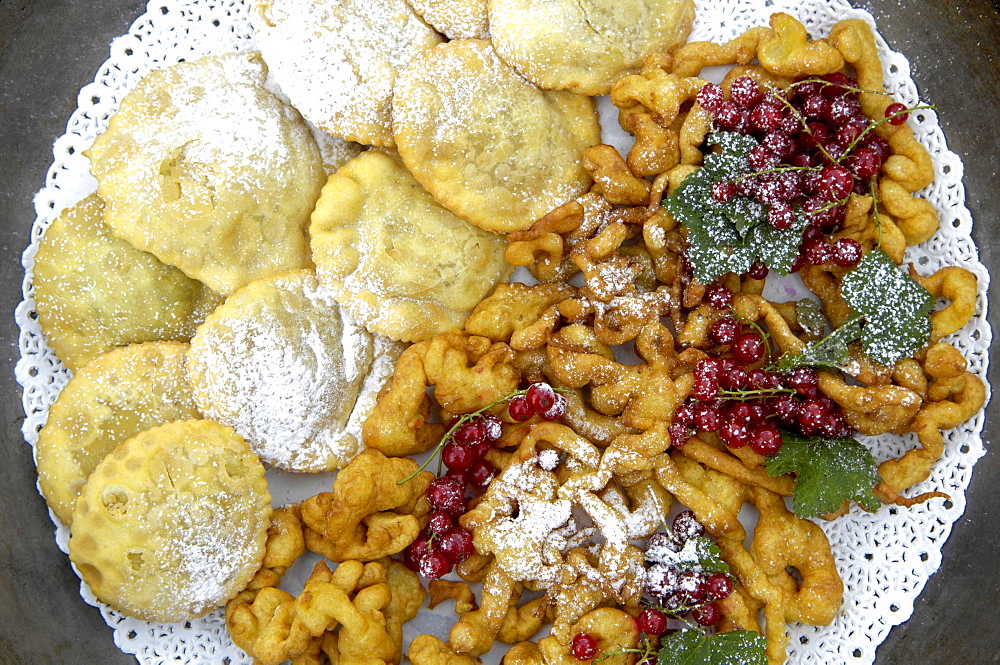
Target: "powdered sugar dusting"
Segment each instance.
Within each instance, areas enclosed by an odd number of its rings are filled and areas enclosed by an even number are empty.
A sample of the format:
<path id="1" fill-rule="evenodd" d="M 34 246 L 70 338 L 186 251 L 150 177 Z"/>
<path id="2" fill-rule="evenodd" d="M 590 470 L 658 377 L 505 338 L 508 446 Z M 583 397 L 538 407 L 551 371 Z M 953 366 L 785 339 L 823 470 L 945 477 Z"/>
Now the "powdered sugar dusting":
<path id="1" fill-rule="evenodd" d="M 412 7 L 431 25 L 450 39 L 459 39 L 470 38 L 489 39 L 487 0 L 407 0 Z"/>
<path id="2" fill-rule="evenodd" d="M 440 36 L 424 23 L 403 0 L 351 0 L 344 2 L 322 2 L 318 0 L 272 0 L 255 2 L 253 20 L 257 42 L 274 77 L 292 102 L 305 118 L 331 134 L 372 145 L 391 145 L 391 95 L 397 72 L 405 66 L 415 54 L 441 41 Z"/>
<path id="3" fill-rule="evenodd" d="M 339 306 L 311 272 L 302 271 L 252 284 L 234 296 L 214 314 L 193 340 L 189 372 L 195 386 L 196 401 L 207 416 L 235 428 L 263 460 L 278 467 L 298 471 L 323 471 L 344 466 L 361 448 L 359 435 L 348 426 L 362 385 L 372 365 L 373 337 L 341 313 Z"/>

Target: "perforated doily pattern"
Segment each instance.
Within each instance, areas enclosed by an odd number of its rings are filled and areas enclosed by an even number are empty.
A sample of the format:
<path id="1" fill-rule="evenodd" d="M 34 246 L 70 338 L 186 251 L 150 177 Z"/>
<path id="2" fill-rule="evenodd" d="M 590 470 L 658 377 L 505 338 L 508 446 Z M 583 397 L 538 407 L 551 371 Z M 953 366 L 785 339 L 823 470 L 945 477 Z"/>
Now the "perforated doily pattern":
<path id="1" fill-rule="evenodd" d="M 81 93 L 65 134 L 54 143 L 54 161 L 35 200 L 37 218 L 22 262 L 25 268 L 24 299 L 14 314 L 21 331 L 17 379 L 24 388 L 24 438 L 33 446 L 50 406 L 70 375 L 46 344 L 35 316 L 31 274 L 39 238 L 58 212 L 96 189 L 83 152 L 106 126 L 121 97 L 152 69 L 210 54 L 247 50 L 254 46 L 248 3 L 234 0 L 153 0 L 128 33 L 112 41 L 109 58 Z M 927 481 L 912 491 L 940 489 L 952 495 L 949 501 L 936 500 L 907 510 L 888 506 L 871 515 L 857 510 L 823 527 L 830 538 L 847 591 L 842 611 L 831 625 L 824 627 L 792 626 L 788 663 L 868 665 L 891 627 L 905 621 L 928 578 L 940 565 L 942 546 L 965 507 L 965 495 L 975 462 L 985 453 L 981 437 L 984 416 L 982 412 L 957 429 L 945 433 L 945 453 Z M 964 204 L 963 164 L 948 148 L 933 110 L 916 112 L 909 121 L 919 141 L 929 148 L 938 177 L 922 194 L 937 206 L 942 228 L 928 243 L 909 250 L 908 258 L 925 275 L 946 264 L 959 264 L 978 275 L 980 289 L 977 315 L 967 327 L 947 340 L 963 351 L 973 371 L 985 380 L 991 331 L 986 320 L 988 276 L 971 238 L 972 219 Z M 100 604 L 83 584 L 82 598 L 100 608 L 120 648 L 144 664 L 251 663 L 250 659 L 229 640 L 221 610 L 190 623 L 162 625 L 128 619 Z M 764 24 L 773 11 L 788 11 L 803 21 L 814 36 L 823 36 L 837 20 L 853 16 L 874 25 L 873 17 L 841 0 L 700 0 L 693 38 L 725 41 L 753 26 Z M 909 106 L 919 101 L 907 60 L 878 37 L 888 90 Z M 894 457 L 917 442 L 911 437 L 881 437 L 868 442 L 878 460 Z M 65 552 L 69 531 L 57 525 L 56 541 Z"/>

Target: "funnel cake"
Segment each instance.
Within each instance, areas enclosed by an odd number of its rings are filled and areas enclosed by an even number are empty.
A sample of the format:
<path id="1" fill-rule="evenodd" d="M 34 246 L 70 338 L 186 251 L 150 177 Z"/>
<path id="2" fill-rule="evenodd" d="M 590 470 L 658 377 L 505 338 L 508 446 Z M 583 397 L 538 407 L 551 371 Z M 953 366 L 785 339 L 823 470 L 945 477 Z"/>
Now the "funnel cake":
<path id="1" fill-rule="evenodd" d="M 586 191 L 592 182 L 581 161 L 585 149 L 600 142 L 600 129 L 593 100 L 568 92 L 539 90 L 500 60 L 487 40 L 456 40 L 430 49 L 414 59 L 398 79 L 393 96 L 393 132 L 401 158 L 419 182 L 445 207 L 476 225 L 497 232 L 524 230 L 549 210 Z"/>
<path id="2" fill-rule="evenodd" d="M 290 471 L 323 472 L 343 467 L 361 450 L 360 425 L 374 407 L 376 394 L 390 373 L 401 348 L 389 340 L 371 335 L 346 315 L 328 291 L 319 284 L 312 270 L 286 272 L 253 282 L 229 297 L 200 327 L 192 340 L 187 373 L 199 408 L 209 418 L 235 428 L 265 463 Z"/>
<path id="3" fill-rule="evenodd" d="M 103 220 L 104 202 L 94 193 L 63 212 L 47 229 L 35 257 L 33 280 L 36 309 L 43 332 L 59 358 L 69 369 L 76 371 L 98 356 L 116 347 L 159 340 L 188 340 L 205 317 L 222 300 L 214 292 L 175 268 L 164 264 L 151 254 L 136 249 L 126 241 L 115 238 Z"/>
<path id="4" fill-rule="evenodd" d="M 297 112 L 264 87 L 267 71 L 258 54 L 228 54 L 179 64 L 150 73 L 122 100 L 121 107 L 87 152 L 100 194 L 107 204 L 105 218 L 115 234 L 208 285 L 218 293 L 227 294 L 251 280 L 285 270 L 310 266 L 305 227 L 324 180 L 322 156 L 307 126 Z"/>
<path id="5" fill-rule="evenodd" d="M 271 509 L 263 467 L 241 437 L 230 428 L 205 420 L 182 420 L 151 428 L 125 441 L 100 463 L 86 485 L 76 507 L 69 545 L 69 556 L 96 597 L 125 615 L 148 621 L 183 621 L 202 616 L 239 593 L 255 574 L 263 559 Z"/>
<path id="6" fill-rule="evenodd" d="M 513 271 L 503 257 L 504 241 L 495 234 L 476 228 L 438 204 L 428 192 L 414 179 L 397 155 L 373 149 L 352 160 L 328 180 L 313 215 L 310 231 L 317 276 L 355 320 L 369 330 L 403 341 L 420 341 L 461 326 L 478 303 Z"/>

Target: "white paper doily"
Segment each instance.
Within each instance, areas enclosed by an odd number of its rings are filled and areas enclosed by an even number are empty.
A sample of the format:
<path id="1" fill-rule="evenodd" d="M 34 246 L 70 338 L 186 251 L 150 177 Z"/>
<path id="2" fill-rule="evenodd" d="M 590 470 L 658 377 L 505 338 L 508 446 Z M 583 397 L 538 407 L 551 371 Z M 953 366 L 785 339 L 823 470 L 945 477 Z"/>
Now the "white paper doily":
<path id="1" fill-rule="evenodd" d="M 127 33 L 111 42 L 110 55 L 92 82 L 83 88 L 65 134 L 53 143 L 54 161 L 35 200 L 37 217 L 22 261 L 25 268 L 24 300 L 16 309 L 21 357 L 16 369 L 26 415 L 22 433 L 33 446 L 48 409 L 70 376 L 44 340 L 34 312 L 31 272 L 40 237 L 55 215 L 95 189 L 83 152 L 104 128 L 123 95 L 151 70 L 200 56 L 253 49 L 248 3 L 237 0 L 152 0 Z M 962 515 L 974 463 L 985 453 L 981 437 L 984 415 L 982 411 L 963 425 L 944 434 L 946 450 L 927 481 L 913 491 L 942 490 L 952 495 L 949 501 L 936 500 L 908 509 L 886 506 L 873 515 L 856 510 L 836 521 L 822 525 L 830 539 L 846 589 L 843 609 L 829 627 L 790 626 L 789 664 L 872 664 L 876 649 L 892 627 L 910 618 L 914 601 L 931 574 L 940 566 L 942 547 L 956 519 Z M 937 180 L 921 194 L 936 205 L 942 226 L 930 241 L 908 251 L 908 258 L 925 275 L 945 265 L 961 265 L 977 275 L 980 288 L 977 315 L 967 327 L 947 340 L 963 352 L 973 372 L 985 380 L 992 333 L 986 320 L 988 276 L 971 238 L 972 219 L 964 204 L 963 163 L 947 146 L 934 111 L 915 112 L 909 121 L 919 141 L 931 152 Z M 82 598 L 101 609 L 119 647 L 146 665 L 211 663 L 250 664 L 252 660 L 229 640 L 221 610 L 191 623 L 160 625 L 125 618 L 96 601 L 85 585 L 81 585 Z M 875 27 L 873 17 L 841 0 L 698 0 L 698 16 L 691 39 L 727 40 L 753 26 L 765 24 L 770 13 L 785 10 L 802 20 L 814 36 L 824 36 L 838 19 L 859 17 Z M 892 51 L 878 36 L 887 89 L 908 106 L 917 105 L 918 97 L 905 57 Z M 869 442 L 878 461 L 892 457 L 917 444 L 911 437 L 882 437 Z M 422 615 L 421 623 L 407 629 L 446 635 L 450 619 L 439 614 Z M 69 530 L 57 526 L 56 541 L 65 552 Z M 290 498 L 275 491 L 278 502 Z"/>

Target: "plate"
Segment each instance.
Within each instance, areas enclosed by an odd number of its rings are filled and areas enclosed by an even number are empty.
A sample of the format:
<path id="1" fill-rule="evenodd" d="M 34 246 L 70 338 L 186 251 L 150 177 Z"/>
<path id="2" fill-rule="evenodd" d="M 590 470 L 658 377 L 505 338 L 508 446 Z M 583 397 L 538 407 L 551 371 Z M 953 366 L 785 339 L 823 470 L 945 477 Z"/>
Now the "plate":
<path id="1" fill-rule="evenodd" d="M 17 259 L 35 215 L 29 200 L 43 183 L 53 139 L 64 132 L 66 119 L 78 104 L 77 93 L 108 55 L 108 44 L 146 9 L 140 2 L 59 2 L 41 1 L 0 3 L 0 146 L 4 204 L 0 217 L 8 254 L 2 267 L 8 286 L 2 293 L 9 313 L 19 299 L 21 267 Z M 3 441 L 6 462 L 0 476 L 4 488 L 0 508 L 0 657 L 9 663 L 81 662 L 134 663 L 116 648 L 98 612 L 80 603 L 76 578 L 52 540 L 47 513 L 35 489 L 33 464 L 19 431 L 20 402 L 18 388 L 11 378 L 15 352 L 10 352 L 7 392 L 3 404 L 7 417 Z M 980 138 L 994 133 L 1000 107 L 997 11 L 986 2 L 965 2 L 952 9 L 929 0 L 917 2 L 875 2 L 858 4 L 874 13 L 883 37 L 910 60 L 923 99 L 937 105 L 951 148 L 963 157 L 969 208 L 977 220 L 989 219 L 988 211 L 1000 209 L 990 178 L 997 170 L 996 156 L 975 153 Z M 943 570 L 931 579 L 910 622 L 895 630 L 878 653 L 877 662 L 989 662 L 1000 648 L 989 610 L 983 610 L 982 595 L 997 590 L 1000 571 L 996 562 L 1000 517 L 989 515 L 1000 466 L 989 454 L 977 465 L 966 512 L 945 548 Z M 983 258 L 993 268 L 996 264 L 996 239 L 987 236 L 981 225 L 973 232 Z M 17 329 L 8 322 L 8 342 L 15 347 Z M 977 90 L 976 101 L 964 96 L 966 90 Z M 988 425 L 984 439 L 991 439 Z"/>

